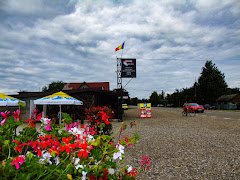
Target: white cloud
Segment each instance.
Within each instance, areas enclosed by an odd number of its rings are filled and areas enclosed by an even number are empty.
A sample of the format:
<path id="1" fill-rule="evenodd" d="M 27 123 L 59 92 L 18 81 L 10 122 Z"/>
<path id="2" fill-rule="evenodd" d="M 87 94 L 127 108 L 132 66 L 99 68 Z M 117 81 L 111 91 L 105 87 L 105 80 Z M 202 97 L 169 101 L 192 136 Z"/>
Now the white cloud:
<path id="1" fill-rule="evenodd" d="M 41 12 L 42 8 L 43 10 L 43 5 L 41 1 L 42 0 L 33 0 L 35 1 L 29 0 L 23 0 L 19 1 L 13 0 L 7 0 L 1 4 L 3 4 L 3 6 L 1 6 L 1 9 L 6 11 L 9 12 L 17 12 L 27 14 L 33 14 Z"/>
<path id="2" fill-rule="evenodd" d="M 238 10 L 232 10 L 239 4 L 235 1 L 208 1 L 208 3 L 201 1 L 151 1 L 147 3 L 143 1 L 133 1 L 122 3 L 115 3 L 111 1 L 99 1 L 95 3 L 91 1 L 69 1 L 72 6 L 76 3 L 74 10 L 66 12 L 62 8 L 61 13 L 49 18 L 42 18 L 47 11 L 41 11 L 42 7 L 54 11 L 59 11 L 41 1 L 28 2 L 24 0 L 21 4 L 8 1 L 1 13 L 13 11 L 22 7 L 21 11 L 27 16 L 38 12 L 38 16 L 30 26 L 26 21 L 13 14 L 4 20 L 0 29 L 1 37 L 0 46 L 1 64 L 0 73 L 3 77 L 0 81 L 5 86 L 1 86 L 0 91 L 7 92 L 14 90 L 38 90 L 52 81 L 62 80 L 67 82 L 98 81 L 110 81 L 112 89 L 116 87 L 116 55 L 120 56 L 121 52 L 114 53 L 114 49 L 125 40 L 124 57 L 137 57 L 137 79 L 133 79 L 126 87 L 132 96 L 148 97 L 153 90 L 171 92 L 175 90 L 192 86 L 195 79 L 200 75 L 201 69 L 209 58 L 215 60 L 226 76 L 227 83 L 240 88 L 239 82 L 235 76 L 239 68 L 239 62 L 232 66 L 228 63 L 222 63 L 232 58 L 240 58 L 239 43 L 240 33 L 239 29 Z M 226 10 L 230 11 L 231 21 L 222 19 L 220 14 Z M 222 21 L 209 20 L 206 14 L 216 13 L 214 18 Z M 129 79 L 124 79 L 123 86 L 127 83 Z M 36 4 L 39 3 L 38 9 L 34 9 Z M 10 20 L 15 18 L 14 25 Z M 13 83 L 5 83 L 10 81 Z"/>

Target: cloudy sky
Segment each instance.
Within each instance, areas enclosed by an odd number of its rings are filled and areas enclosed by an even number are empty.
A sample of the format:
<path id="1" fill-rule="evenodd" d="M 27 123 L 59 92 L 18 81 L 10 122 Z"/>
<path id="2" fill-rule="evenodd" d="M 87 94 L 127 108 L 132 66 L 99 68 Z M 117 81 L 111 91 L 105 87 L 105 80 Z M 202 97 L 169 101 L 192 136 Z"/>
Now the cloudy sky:
<path id="1" fill-rule="evenodd" d="M 201 70 L 207 60 L 212 60 L 225 75 L 225 79 L 229 87 L 240 87 L 240 0 L 153 0 L 149 1 L 133 0 L 107 0 L 103 1 L 83 0 L 0 0 L 0 92 L 11 94 L 21 91 L 40 91 L 42 87 L 54 81 L 75 82 L 87 82 L 106 81 L 110 82 L 111 90 L 117 87 L 116 71 L 116 57 L 121 57 L 121 51 L 114 52 L 116 47 L 125 41 L 125 47 L 123 53 L 123 58 L 137 58 L 137 78 L 127 82 L 131 79 L 124 79 L 123 85 L 129 92 L 131 97 L 148 98 L 153 91 L 171 93 L 175 90 L 192 86 L 194 82 L 200 75 Z"/>

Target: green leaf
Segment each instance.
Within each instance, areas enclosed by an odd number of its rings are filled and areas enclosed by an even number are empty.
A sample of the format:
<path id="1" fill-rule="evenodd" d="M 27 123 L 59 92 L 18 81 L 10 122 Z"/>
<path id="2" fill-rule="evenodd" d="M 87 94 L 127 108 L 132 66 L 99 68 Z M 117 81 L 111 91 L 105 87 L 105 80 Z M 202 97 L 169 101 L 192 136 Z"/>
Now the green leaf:
<path id="1" fill-rule="evenodd" d="M 4 145 L 9 145 L 10 141 L 11 140 L 4 140 Z"/>

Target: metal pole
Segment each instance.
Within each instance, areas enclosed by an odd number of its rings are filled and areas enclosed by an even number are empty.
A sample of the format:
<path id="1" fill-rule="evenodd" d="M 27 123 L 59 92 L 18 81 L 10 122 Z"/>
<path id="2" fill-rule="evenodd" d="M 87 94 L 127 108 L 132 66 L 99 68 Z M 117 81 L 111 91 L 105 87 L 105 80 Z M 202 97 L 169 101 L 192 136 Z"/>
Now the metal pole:
<path id="1" fill-rule="evenodd" d="M 60 112 L 59 117 L 59 126 L 61 123 L 62 114 L 61 109 L 61 105 L 59 105 L 60 110 L 58 111 Z"/>

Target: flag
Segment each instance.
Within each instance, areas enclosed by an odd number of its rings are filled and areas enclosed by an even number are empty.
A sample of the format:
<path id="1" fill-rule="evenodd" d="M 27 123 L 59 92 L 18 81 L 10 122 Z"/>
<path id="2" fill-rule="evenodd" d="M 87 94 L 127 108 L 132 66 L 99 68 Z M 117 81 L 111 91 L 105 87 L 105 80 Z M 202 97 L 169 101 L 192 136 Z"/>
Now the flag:
<path id="1" fill-rule="evenodd" d="M 124 49 L 124 43 L 126 42 L 124 42 L 116 48 L 115 47 L 115 51 L 117 51 L 123 49 Z"/>

